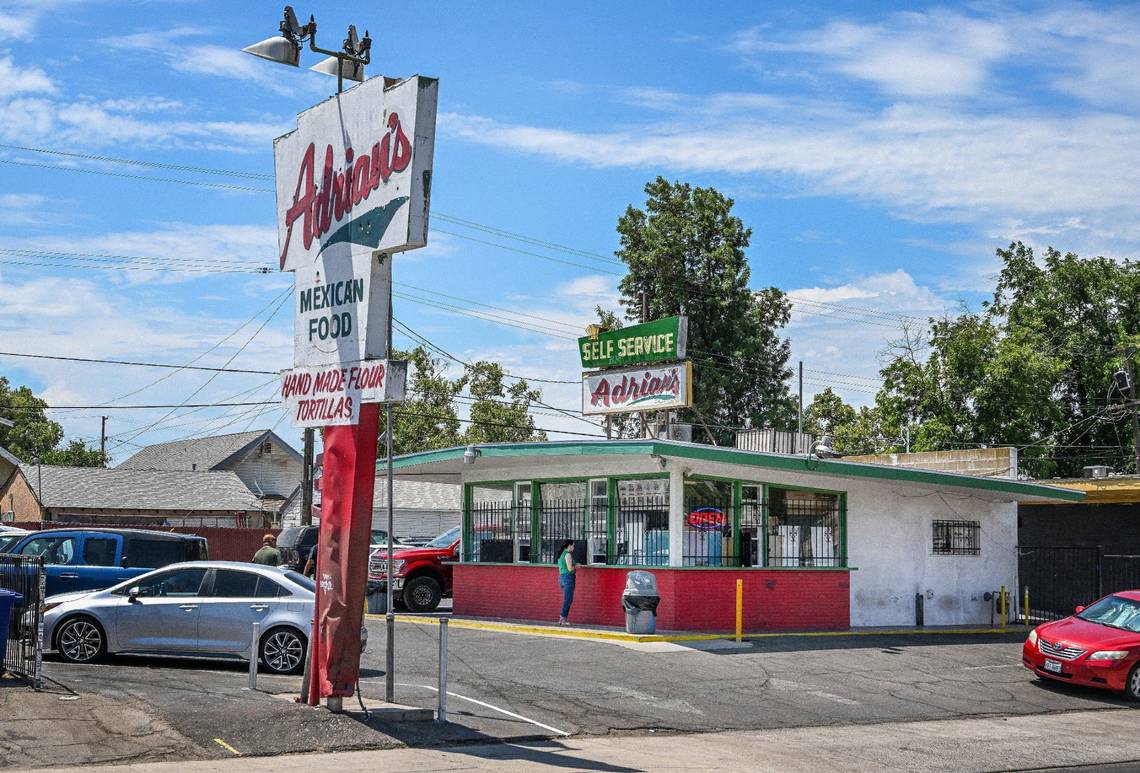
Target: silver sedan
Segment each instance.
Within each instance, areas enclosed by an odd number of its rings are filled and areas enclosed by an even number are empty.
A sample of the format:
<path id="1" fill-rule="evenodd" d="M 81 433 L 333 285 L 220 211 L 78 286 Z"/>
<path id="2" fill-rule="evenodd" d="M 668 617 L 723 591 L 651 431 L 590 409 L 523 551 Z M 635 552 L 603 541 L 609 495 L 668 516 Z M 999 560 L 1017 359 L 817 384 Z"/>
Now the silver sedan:
<path id="1" fill-rule="evenodd" d="M 303 666 L 314 613 L 315 584 L 310 579 L 290 570 L 253 564 L 215 561 L 177 563 L 148 573 L 102 591 L 59 594 L 45 600 L 44 641 L 67 661 L 81 663 L 96 661 L 109 653 L 151 654 L 242 659 L 259 656 L 264 667 L 273 673 L 297 673 Z M 251 653 L 252 625 L 260 623 L 259 652 Z"/>

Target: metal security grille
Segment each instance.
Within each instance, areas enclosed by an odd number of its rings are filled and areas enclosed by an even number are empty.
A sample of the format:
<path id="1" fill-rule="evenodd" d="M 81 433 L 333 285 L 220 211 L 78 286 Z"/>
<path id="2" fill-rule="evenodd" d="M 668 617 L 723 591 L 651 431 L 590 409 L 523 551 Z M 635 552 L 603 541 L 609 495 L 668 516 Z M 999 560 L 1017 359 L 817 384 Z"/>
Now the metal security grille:
<path id="1" fill-rule="evenodd" d="M 20 594 L 21 601 L 12 607 L 8 628 L 7 646 L 3 654 L 3 670 L 30 680 L 37 690 L 42 684 L 42 661 L 43 643 L 42 639 L 43 601 L 45 589 L 45 575 L 42 557 L 35 557 L 0 554 L 0 588 Z"/>
<path id="2" fill-rule="evenodd" d="M 540 503 L 539 512 L 539 535 L 540 545 L 537 562 L 554 564 L 559 556 L 559 548 L 565 540 L 573 540 L 575 544 L 573 554 L 576 562 L 583 563 L 587 562 L 587 526 L 586 503 L 581 500 L 545 500 Z M 605 539 L 604 521 L 601 529 L 595 532 L 594 537 Z"/>
<path id="3" fill-rule="evenodd" d="M 668 497 L 660 495 L 631 495 L 620 497 L 615 515 L 615 548 L 614 563 L 621 565 L 644 566 L 667 566 L 669 550 L 668 513 Z"/>
<path id="4" fill-rule="evenodd" d="M 767 508 L 767 567 L 843 567 L 847 564 L 843 546 L 841 500 L 837 495 L 790 490 L 772 489 L 769 501 L 763 505 Z"/>
<path id="5" fill-rule="evenodd" d="M 469 560 L 476 562 L 509 563 L 514 561 L 514 544 L 512 528 L 514 509 L 509 501 L 473 503 L 471 507 L 471 551 Z"/>
<path id="6" fill-rule="evenodd" d="M 933 553 L 937 555 L 980 555 L 980 522 L 968 520 L 934 520 L 933 525 L 933 541 L 932 545 Z"/>
<path id="7" fill-rule="evenodd" d="M 734 533 L 735 509 L 731 500 L 715 501 L 708 499 L 699 499 L 688 506 L 682 529 L 683 540 L 682 565 L 694 566 L 732 567 L 741 565 Z"/>

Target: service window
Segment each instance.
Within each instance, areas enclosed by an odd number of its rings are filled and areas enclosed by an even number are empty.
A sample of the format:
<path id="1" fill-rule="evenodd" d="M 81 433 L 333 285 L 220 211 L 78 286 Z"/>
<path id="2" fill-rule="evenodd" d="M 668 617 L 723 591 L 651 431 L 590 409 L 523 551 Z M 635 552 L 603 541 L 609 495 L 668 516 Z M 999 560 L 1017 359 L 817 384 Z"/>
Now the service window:
<path id="1" fill-rule="evenodd" d="M 785 567 L 810 567 L 843 566 L 845 558 L 842 554 L 842 537 L 840 527 L 839 495 L 777 488 L 770 488 L 768 508 L 768 566 Z"/>
<path id="2" fill-rule="evenodd" d="M 667 566 L 669 562 L 669 541 L 668 524 L 669 502 L 669 482 L 667 478 L 620 480 L 616 481 L 616 494 L 614 560 L 616 564 L 640 566 Z"/>
<path id="3" fill-rule="evenodd" d="M 186 543 L 180 540 L 160 540 L 140 538 L 132 538 L 127 541 L 125 550 L 124 567 L 145 568 L 159 568 L 174 563 L 185 561 L 187 552 Z"/>
<path id="4" fill-rule="evenodd" d="M 71 565 L 76 556 L 77 542 L 75 536 L 46 536 L 32 539 L 24 545 L 21 552 L 24 556 L 43 557 L 45 564 L 62 565 Z"/>
<path id="5" fill-rule="evenodd" d="M 759 566 L 763 564 L 763 486 L 747 484 L 742 484 L 741 489 L 740 523 L 741 539 L 741 566 Z"/>
<path id="6" fill-rule="evenodd" d="M 471 555 L 468 560 L 477 562 L 510 563 L 514 561 L 515 551 L 512 528 L 514 517 L 513 487 L 510 483 L 498 484 L 478 484 L 471 488 Z"/>
<path id="7" fill-rule="evenodd" d="M 608 562 L 608 516 L 609 512 L 608 479 L 594 479 L 589 481 L 589 506 L 587 526 L 587 557 L 590 564 L 604 564 Z"/>
<path id="8" fill-rule="evenodd" d="M 559 546 L 567 539 L 574 541 L 574 559 L 580 563 L 586 563 L 585 527 L 587 506 L 587 485 L 585 481 L 544 483 L 539 484 L 539 522 L 541 539 L 540 562 L 553 564 L 557 560 Z"/>
<path id="9" fill-rule="evenodd" d="M 115 566 L 117 540 L 109 537 L 88 537 L 84 539 L 83 552 L 83 565 L 90 566 Z"/>
<path id="10" fill-rule="evenodd" d="M 515 560 L 519 562 L 531 562 L 531 525 L 532 483 L 516 483 L 513 515 L 515 524 Z"/>
<path id="11" fill-rule="evenodd" d="M 684 494 L 683 549 L 683 566 L 732 566 L 737 565 L 733 527 L 734 510 L 733 505 L 733 483 L 726 481 L 697 479 L 685 481 Z"/>

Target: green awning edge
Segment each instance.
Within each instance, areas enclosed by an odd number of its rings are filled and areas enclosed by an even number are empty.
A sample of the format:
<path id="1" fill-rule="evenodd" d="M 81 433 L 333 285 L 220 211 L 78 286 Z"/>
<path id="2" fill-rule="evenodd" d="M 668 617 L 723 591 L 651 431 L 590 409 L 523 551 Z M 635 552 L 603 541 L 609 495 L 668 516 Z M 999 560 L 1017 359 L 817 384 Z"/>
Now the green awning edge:
<path id="1" fill-rule="evenodd" d="M 947 486 L 1074 502 L 1082 501 L 1085 497 L 1084 492 L 1011 479 L 978 477 L 928 470 L 765 453 L 738 449 L 659 440 L 619 440 L 615 441 L 560 441 L 529 443 L 486 444 L 477 446 L 482 457 L 650 455 L 737 464 L 766 469 L 777 469 L 811 474 L 818 473 L 837 476 Z M 436 462 L 462 459 L 466 446 L 401 455 L 394 459 L 394 471 Z M 384 473 L 386 466 L 383 461 L 377 463 L 377 473 Z"/>

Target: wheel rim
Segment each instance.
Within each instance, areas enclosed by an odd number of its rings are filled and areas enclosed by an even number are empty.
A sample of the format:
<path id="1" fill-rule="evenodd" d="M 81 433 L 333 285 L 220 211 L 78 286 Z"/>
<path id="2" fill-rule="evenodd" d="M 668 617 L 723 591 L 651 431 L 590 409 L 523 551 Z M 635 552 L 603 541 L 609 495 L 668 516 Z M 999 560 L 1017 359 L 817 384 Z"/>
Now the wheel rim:
<path id="1" fill-rule="evenodd" d="M 1130 690 L 1133 696 L 1140 698 L 1140 667 L 1133 669 L 1130 679 Z"/>
<path id="2" fill-rule="evenodd" d="M 266 641 L 262 653 L 264 661 L 269 668 L 275 671 L 290 671 L 294 669 L 300 664 L 303 657 L 303 647 L 301 641 L 295 634 L 285 631 L 274 632 Z"/>
<path id="3" fill-rule="evenodd" d="M 430 587 L 425 584 L 419 584 L 412 589 L 413 602 L 419 607 L 430 606 L 433 600 L 434 595 Z"/>
<path id="4" fill-rule="evenodd" d="M 96 626 L 86 621 L 76 621 L 67 625 L 61 633 L 59 642 L 61 651 L 68 659 L 76 661 L 88 661 L 95 657 L 102 647 L 102 634 Z"/>

